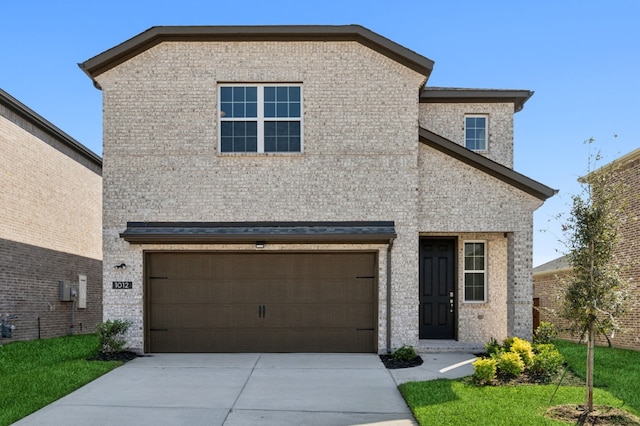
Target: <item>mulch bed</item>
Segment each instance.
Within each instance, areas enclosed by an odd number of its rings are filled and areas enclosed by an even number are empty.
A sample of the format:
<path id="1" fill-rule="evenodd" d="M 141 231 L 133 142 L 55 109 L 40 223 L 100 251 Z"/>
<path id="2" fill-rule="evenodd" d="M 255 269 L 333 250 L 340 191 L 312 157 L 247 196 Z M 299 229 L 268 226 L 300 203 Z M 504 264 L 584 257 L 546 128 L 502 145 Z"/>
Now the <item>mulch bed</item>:
<path id="1" fill-rule="evenodd" d="M 111 353 L 105 353 L 101 352 L 96 355 L 87 359 L 90 361 L 119 361 L 126 362 L 136 358 L 136 357 L 141 356 L 134 352 L 124 351 L 123 352 Z"/>
<path id="2" fill-rule="evenodd" d="M 387 369 L 394 369 L 409 368 L 419 366 L 424 362 L 420 356 L 417 356 L 411 360 L 407 361 L 401 360 L 395 360 L 392 355 L 380 355 L 379 357 Z"/>

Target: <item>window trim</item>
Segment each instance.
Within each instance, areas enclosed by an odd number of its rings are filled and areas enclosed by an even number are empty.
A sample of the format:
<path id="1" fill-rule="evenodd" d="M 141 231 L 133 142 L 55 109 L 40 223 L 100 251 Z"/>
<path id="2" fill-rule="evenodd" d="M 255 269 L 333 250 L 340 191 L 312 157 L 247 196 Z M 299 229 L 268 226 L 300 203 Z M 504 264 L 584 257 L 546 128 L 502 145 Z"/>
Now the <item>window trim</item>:
<path id="1" fill-rule="evenodd" d="M 482 304 L 488 302 L 488 240 L 465 240 L 462 245 L 463 249 L 462 255 L 463 283 L 462 281 L 463 289 L 463 303 L 474 304 Z M 467 300 L 466 295 L 466 273 L 478 273 L 480 272 L 484 273 L 483 286 L 483 290 L 484 296 L 483 300 Z M 466 244 L 477 244 L 481 242 L 484 246 L 484 261 L 483 270 L 466 270 Z"/>
<path id="2" fill-rule="evenodd" d="M 299 155 L 304 152 L 304 124 L 303 120 L 304 114 L 304 97 L 303 84 L 300 82 L 268 83 L 245 82 L 223 83 L 217 83 L 217 90 L 216 94 L 217 98 L 217 154 L 222 155 Z M 221 87 L 257 87 L 257 117 L 228 117 L 223 121 L 243 121 L 241 122 L 254 121 L 257 123 L 257 150 L 246 152 L 228 152 L 222 151 L 222 126 L 223 118 L 221 115 L 222 105 Z M 264 117 L 264 87 L 298 87 L 300 90 L 300 117 Z M 271 122 L 274 121 L 298 121 L 300 124 L 300 151 L 264 151 L 265 138 L 264 133 L 265 122 Z"/>
<path id="3" fill-rule="evenodd" d="M 464 147 L 474 152 L 485 153 L 489 152 L 489 114 L 485 114 L 477 113 L 471 114 L 469 113 L 464 115 L 464 124 L 463 128 L 464 133 L 463 137 L 464 141 Z M 485 141 L 485 149 L 473 149 L 468 147 L 467 140 L 467 118 L 485 118 L 485 127 L 484 131 Z"/>

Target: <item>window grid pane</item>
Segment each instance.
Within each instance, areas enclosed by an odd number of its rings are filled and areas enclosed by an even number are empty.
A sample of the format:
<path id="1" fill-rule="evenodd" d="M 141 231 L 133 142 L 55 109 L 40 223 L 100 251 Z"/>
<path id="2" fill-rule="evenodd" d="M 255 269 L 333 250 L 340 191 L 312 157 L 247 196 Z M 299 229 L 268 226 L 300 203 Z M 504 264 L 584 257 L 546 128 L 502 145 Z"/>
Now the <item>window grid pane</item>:
<path id="1" fill-rule="evenodd" d="M 221 122 L 221 152 L 257 152 L 257 123 L 252 121 L 234 121 L 230 122 Z"/>
<path id="2" fill-rule="evenodd" d="M 220 98 L 220 152 L 301 152 L 302 133 L 301 128 L 301 86 L 235 86 L 220 86 L 219 94 Z M 271 119 L 266 122 L 265 118 Z"/>
<path id="3" fill-rule="evenodd" d="M 289 122 L 281 121 L 266 121 L 264 127 L 265 141 L 264 152 L 296 152 L 300 151 L 300 123 L 296 121 Z"/>
<path id="4" fill-rule="evenodd" d="M 485 296 L 486 288 L 486 267 L 485 246 L 485 242 L 469 242 L 464 244 L 464 295 L 465 301 L 482 302 L 486 300 Z"/>
<path id="5" fill-rule="evenodd" d="M 487 149 L 486 136 L 487 132 L 486 125 L 486 117 L 465 117 L 465 145 L 468 149 L 475 150 L 480 150 L 482 151 Z"/>

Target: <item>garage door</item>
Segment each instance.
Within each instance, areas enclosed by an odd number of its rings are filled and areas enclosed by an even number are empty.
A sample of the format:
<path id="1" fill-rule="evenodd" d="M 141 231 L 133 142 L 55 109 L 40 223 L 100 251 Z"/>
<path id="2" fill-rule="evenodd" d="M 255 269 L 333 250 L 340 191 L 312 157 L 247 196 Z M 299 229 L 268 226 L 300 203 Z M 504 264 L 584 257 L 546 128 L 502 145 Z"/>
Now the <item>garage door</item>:
<path id="1" fill-rule="evenodd" d="M 146 259 L 146 324 L 147 350 L 151 352 L 376 352 L 376 292 L 375 253 L 148 253 Z"/>

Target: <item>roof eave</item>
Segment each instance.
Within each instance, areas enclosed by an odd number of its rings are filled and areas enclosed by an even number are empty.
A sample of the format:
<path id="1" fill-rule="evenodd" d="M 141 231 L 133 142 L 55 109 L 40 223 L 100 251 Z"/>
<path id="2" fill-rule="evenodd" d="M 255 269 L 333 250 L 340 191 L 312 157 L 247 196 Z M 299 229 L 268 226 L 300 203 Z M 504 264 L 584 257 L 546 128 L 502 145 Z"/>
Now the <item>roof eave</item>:
<path id="1" fill-rule="evenodd" d="M 13 112 L 57 140 L 62 142 L 72 150 L 81 155 L 97 166 L 102 167 L 102 158 L 53 124 L 22 103 L 0 88 L 0 103 Z"/>
<path id="2" fill-rule="evenodd" d="M 539 199 L 543 201 L 555 195 L 558 191 L 525 176 L 511 169 L 485 157 L 428 130 L 421 127 L 419 130 L 419 141 L 435 149 L 474 167 Z"/>
<path id="3" fill-rule="evenodd" d="M 526 102 L 533 96 L 534 92 L 529 90 L 488 89 L 441 88 L 433 87 L 426 87 L 421 91 L 420 98 L 421 103 L 514 103 L 514 112 L 518 112 L 522 110 Z"/>
<path id="4" fill-rule="evenodd" d="M 94 82 L 99 89 L 95 78 L 106 71 L 115 67 L 157 44 L 168 41 L 356 41 L 410 68 L 428 78 L 433 68 L 433 61 L 359 25 L 325 26 L 297 26 L 156 26 L 78 65 Z"/>

